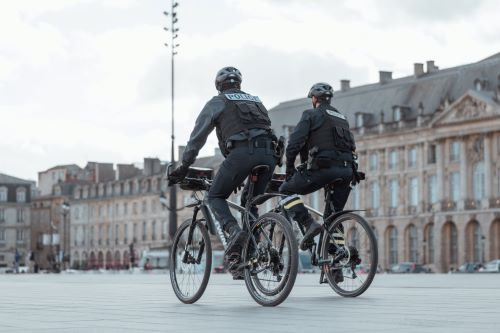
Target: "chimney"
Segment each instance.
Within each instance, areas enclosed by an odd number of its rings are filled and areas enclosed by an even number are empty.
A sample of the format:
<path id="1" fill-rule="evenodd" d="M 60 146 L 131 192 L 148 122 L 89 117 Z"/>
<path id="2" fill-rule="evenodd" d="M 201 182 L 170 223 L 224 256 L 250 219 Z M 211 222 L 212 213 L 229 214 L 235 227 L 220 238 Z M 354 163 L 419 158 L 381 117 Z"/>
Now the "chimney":
<path id="1" fill-rule="evenodd" d="M 379 80 L 380 84 L 384 84 L 390 82 L 392 79 L 392 72 L 386 71 L 379 71 Z"/>
<path id="2" fill-rule="evenodd" d="M 424 70 L 424 65 L 421 63 L 414 63 L 414 76 L 417 78 L 421 76 L 425 73 Z"/>
<path id="3" fill-rule="evenodd" d="M 436 66 L 435 65 L 434 61 L 432 60 L 430 60 L 426 62 L 427 64 L 427 73 L 433 73 L 438 71 L 438 67 Z"/>
<path id="4" fill-rule="evenodd" d="M 341 87 L 341 91 L 344 92 L 350 89 L 350 80 L 349 80 L 344 79 L 340 81 Z"/>

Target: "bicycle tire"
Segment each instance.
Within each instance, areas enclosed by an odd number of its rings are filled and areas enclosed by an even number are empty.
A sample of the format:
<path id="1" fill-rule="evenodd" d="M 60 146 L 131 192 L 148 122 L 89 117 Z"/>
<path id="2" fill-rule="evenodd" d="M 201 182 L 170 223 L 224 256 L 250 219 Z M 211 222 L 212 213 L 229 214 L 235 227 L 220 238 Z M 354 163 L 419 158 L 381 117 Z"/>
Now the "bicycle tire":
<path id="1" fill-rule="evenodd" d="M 259 217 L 252 227 L 251 233 L 253 233 L 266 221 L 273 221 L 281 226 L 288 248 L 287 255 L 288 264 L 283 283 L 280 282 L 279 286 L 275 292 L 268 291 L 263 293 L 262 286 L 256 285 L 255 276 L 250 273 L 252 273 L 250 268 L 246 268 L 244 272 L 244 277 L 246 286 L 252 298 L 259 304 L 263 306 L 276 306 L 282 303 L 289 295 L 294 285 L 296 279 L 298 266 L 298 247 L 296 238 L 293 232 L 291 224 L 286 218 L 279 214 L 273 212 L 269 212 Z M 248 259 L 248 251 L 250 248 L 251 240 L 249 237 L 243 252 L 243 258 Z"/>
<path id="2" fill-rule="evenodd" d="M 179 228 L 175 234 L 170 257 L 170 280 L 175 294 L 180 301 L 186 304 L 191 304 L 196 302 L 204 293 L 209 281 L 211 271 L 212 257 L 211 241 L 208 232 L 204 223 L 200 220 L 195 220 L 195 228 L 193 234 L 197 229 L 200 230 L 201 235 L 204 242 L 204 251 L 203 255 L 206 259 L 205 267 L 203 269 L 203 275 L 200 286 L 198 288 L 192 295 L 185 295 L 181 289 L 177 277 L 176 268 L 180 258 L 177 254 L 177 247 L 182 238 L 185 231 L 189 232 L 189 228 L 192 223 L 192 220 L 186 220 Z M 186 238 L 187 240 L 187 233 Z"/>
<path id="3" fill-rule="evenodd" d="M 326 266 L 322 267 L 330 287 L 338 294 L 344 297 L 356 297 L 364 293 L 372 283 L 375 276 L 378 264 L 378 248 L 377 241 L 372 229 L 366 220 L 359 215 L 352 213 L 347 213 L 338 217 L 333 221 L 331 222 L 326 231 L 329 235 L 343 222 L 347 220 L 353 220 L 360 224 L 367 234 L 370 241 L 370 252 L 372 255 L 368 274 L 362 285 L 354 291 L 348 291 L 340 287 L 336 281 L 335 283 L 335 278 L 331 270 Z M 329 257 L 328 248 L 329 243 L 328 238 L 330 237 L 325 234 L 322 240 L 320 255 L 320 259 L 325 260 Z"/>

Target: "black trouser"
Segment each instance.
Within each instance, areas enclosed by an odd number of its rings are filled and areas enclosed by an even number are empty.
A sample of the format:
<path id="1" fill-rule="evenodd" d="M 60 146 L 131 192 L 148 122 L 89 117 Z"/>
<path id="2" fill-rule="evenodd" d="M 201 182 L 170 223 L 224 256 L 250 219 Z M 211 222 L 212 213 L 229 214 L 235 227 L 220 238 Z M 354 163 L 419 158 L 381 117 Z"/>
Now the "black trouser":
<path id="1" fill-rule="evenodd" d="M 266 148 L 250 148 L 245 146 L 241 146 L 232 149 L 227 157 L 222 163 L 209 191 L 208 196 L 208 202 L 216 218 L 222 225 L 225 231 L 228 232 L 228 227 L 235 224 L 236 220 L 231 213 L 226 200 L 237 187 L 242 184 L 253 168 L 258 165 L 266 165 L 270 166 L 268 173 L 260 174 L 257 182 L 255 183 L 253 196 L 264 193 L 266 187 L 273 173 L 276 162 L 273 151 L 270 147 Z"/>
<path id="2" fill-rule="evenodd" d="M 353 175 L 353 171 L 351 165 L 347 163 L 347 166 L 331 166 L 333 167 L 314 170 L 302 170 L 294 174 L 292 178 L 282 184 L 279 190 L 282 193 L 287 195 L 298 194 L 303 195 L 315 192 L 338 178 L 342 178 L 344 182 L 335 184 L 334 193 L 330 200 L 336 212 L 343 210 L 348 198 L 351 189 L 350 185 Z M 313 219 L 302 203 L 298 203 L 287 210 L 297 222 L 307 227 Z M 332 212 L 331 207 L 325 204 L 324 218 L 328 217 Z"/>

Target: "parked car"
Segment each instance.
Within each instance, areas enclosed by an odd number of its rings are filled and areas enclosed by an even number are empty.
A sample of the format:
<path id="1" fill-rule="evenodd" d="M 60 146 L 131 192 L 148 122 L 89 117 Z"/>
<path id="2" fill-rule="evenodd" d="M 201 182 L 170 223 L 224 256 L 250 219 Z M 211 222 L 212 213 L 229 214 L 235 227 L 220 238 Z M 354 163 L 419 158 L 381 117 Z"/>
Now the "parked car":
<path id="1" fill-rule="evenodd" d="M 497 260 L 493 260 L 487 263 L 482 271 L 483 272 L 500 272 L 500 259 L 495 259 Z"/>
<path id="2" fill-rule="evenodd" d="M 427 273 L 427 270 L 423 265 L 412 262 L 404 262 L 395 265 L 391 267 L 391 273 Z"/>
<path id="3" fill-rule="evenodd" d="M 458 268 L 458 273 L 470 273 L 479 272 L 482 267 L 483 269 L 483 265 L 480 263 L 466 262 Z"/>

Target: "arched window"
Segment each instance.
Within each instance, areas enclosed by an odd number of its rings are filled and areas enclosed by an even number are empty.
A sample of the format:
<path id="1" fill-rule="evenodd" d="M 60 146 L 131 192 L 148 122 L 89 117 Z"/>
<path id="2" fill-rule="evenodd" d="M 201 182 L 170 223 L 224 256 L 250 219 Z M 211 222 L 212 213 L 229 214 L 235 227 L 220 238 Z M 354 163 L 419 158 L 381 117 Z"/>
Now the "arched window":
<path id="1" fill-rule="evenodd" d="M 434 225 L 433 223 L 429 223 L 425 228 L 425 238 L 427 247 L 426 248 L 427 253 L 426 254 L 426 263 L 430 264 L 434 263 L 434 255 L 435 251 L 434 244 Z"/>
<path id="2" fill-rule="evenodd" d="M 477 221 L 473 220 L 468 223 L 466 229 L 466 246 L 467 252 L 466 250 L 467 261 L 474 262 L 482 262 L 482 234 L 480 226 Z"/>
<path id="3" fill-rule="evenodd" d="M 442 234 L 442 239 L 441 243 L 442 249 L 442 267 L 443 271 L 448 271 L 452 268 L 457 268 L 456 266 L 458 263 L 458 240 L 457 229 L 455 223 L 448 221 L 443 226 L 441 234 Z"/>
<path id="4" fill-rule="evenodd" d="M 485 179 L 484 162 L 480 162 L 476 163 L 473 168 L 473 186 L 474 200 L 479 201 L 485 197 Z"/>
<path id="5" fill-rule="evenodd" d="M 418 258 L 417 241 L 417 229 L 414 224 L 410 224 L 407 229 L 408 259 L 411 262 L 417 262 Z"/>
<path id="6" fill-rule="evenodd" d="M 397 229 L 393 226 L 389 226 L 386 232 L 386 236 L 388 239 L 388 251 L 389 265 L 394 265 L 398 263 L 398 246 L 397 233 Z"/>
<path id="7" fill-rule="evenodd" d="M 500 220 L 496 220 L 491 224 L 490 231 L 489 239 L 490 241 L 490 260 L 494 260 L 495 259 L 500 258 Z"/>

